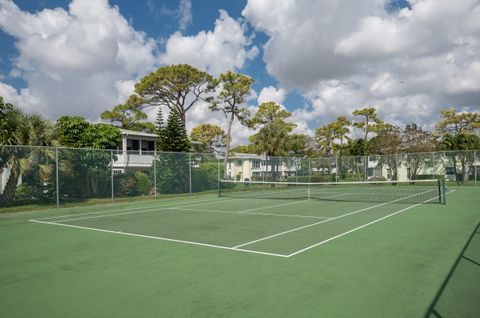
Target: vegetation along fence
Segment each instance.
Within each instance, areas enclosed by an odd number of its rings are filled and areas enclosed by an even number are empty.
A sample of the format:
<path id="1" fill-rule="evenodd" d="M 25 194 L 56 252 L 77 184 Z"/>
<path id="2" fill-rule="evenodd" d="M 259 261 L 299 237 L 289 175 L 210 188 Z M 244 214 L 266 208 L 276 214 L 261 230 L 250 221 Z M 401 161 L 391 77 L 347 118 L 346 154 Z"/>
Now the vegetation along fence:
<path id="1" fill-rule="evenodd" d="M 27 205 L 59 205 L 89 201 L 122 200 L 132 197 L 162 197 L 172 195 L 190 195 L 218 191 L 218 179 L 254 180 L 300 182 L 325 182 L 391 180 L 446 179 L 450 185 L 480 185 L 480 151 L 455 151 L 375 156 L 303 158 L 291 157 L 269 157 L 252 154 L 233 154 L 225 167 L 221 156 L 209 153 L 179 153 L 45 147 L 11 146 L 0 146 L 0 207 Z"/>

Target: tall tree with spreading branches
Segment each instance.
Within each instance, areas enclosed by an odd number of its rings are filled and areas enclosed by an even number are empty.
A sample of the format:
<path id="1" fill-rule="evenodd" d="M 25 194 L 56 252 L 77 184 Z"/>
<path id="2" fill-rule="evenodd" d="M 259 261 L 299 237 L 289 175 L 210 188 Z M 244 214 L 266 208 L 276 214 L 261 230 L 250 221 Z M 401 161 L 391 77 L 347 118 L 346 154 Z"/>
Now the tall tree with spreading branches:
<path id="1" fill-rule="evenodd" d="M 165 107 L 171 110 L 176 110 L 179 115 L 184 127 L 186 123 L 186 113 L 197 103 L 208 98 L 210 94 L 215 88 L 217 83 L 213 77 L 207 73 L 199 70 L 187 64 L 179 64 L 160 67 L 155 71 L 142 78 L 135 86 L 135 92 L 144 100 L 145 105 Z"/>
<path id="2" fill-rule="evenodd" d="M 226 167 L 228 162 L 231 143 L 231 134 L 234 121 L 237 120 L 244 125 L 248 124 L 249 111 L 243 106 L 246 101 L 246 99 L 251 92 L 251 87 L 255 81 L 251 78 L 242 74 L 237 74 L 229 71 L 220 75 L 218 82 L 220 86 L 220 93 L 214 98 L 209 98 L 211 111 L 222 111 L 227 119 L 228 120 L 226 137 L 225 142 L 225 147 L 224 166 Z M 227 168 L 224 173 L 225 173 L 224 177 L 227 177 Z"/>

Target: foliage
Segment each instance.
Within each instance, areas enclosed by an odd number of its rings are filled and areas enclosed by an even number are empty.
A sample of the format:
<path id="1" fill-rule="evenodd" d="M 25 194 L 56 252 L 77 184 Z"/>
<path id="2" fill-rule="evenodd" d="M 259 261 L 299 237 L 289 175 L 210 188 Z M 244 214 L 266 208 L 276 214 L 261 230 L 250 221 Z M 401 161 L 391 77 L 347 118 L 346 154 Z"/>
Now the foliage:
<path id="1" fill-rule="evenodd" d="M 353 122 L 353 127 L 364 130 L 364 140 L 366 141 L 368 138 L 368 134 L 373 132 L 377 132 L 381 131 L 384 127 L 384 123 L 378 116 L 375 108 L 369 107 L 371 108 L 365 108 L 353 111 L 353 115 L 362 118 L 359 120 Z"/>
<path id="2" fill-rule="evenodd" d="M 435 132 L 437 136 L 449 135 L 463 133 L 475 133 L 480 131 L 480 113 L 476 112 L 467 112 L 457 113 L 456 109 L 448 109 L 440 111 L 441 120 L 436 124 L 435 128 Z"/>
<path id="3" fill-rule="evenodd" d="M 196 167 L 192 167 L 192 191 L 195 192 L 207 191 L 212 190 L 216 190 L 218 186 L 218 174 L 223 175 L 223 164 L 219 164 L 218 162 L 202 162 Z"/>
<path id="4" fill-rule="evenodd" d="M 135 91 L 145 104 L 152 106 L 168 107 L 171 111 L 175 109 L 178 113 L 184 126 L 185 126 L 185 118 L 186 112 L 192 108 L 196 103 L 207 98 L 209 93 L 212 92 L 216 85 L 216 81 L 207 73 L 199 70 L 187 64 L 179 64 L 160 67 L 155 71 L 142 78 L 135 86 Z"/>
<path id="5" fill-rule="evenodd" d="M 129 172 L 125 173 L 115 176 L 115 196 L 130 196 L 147 195 L 151 192 L 153 183 L 150 179 L 147 174 L 141 171 L 134 172 Z"/>
<path id="6" fill-rule="evenodd" d="M 189 154 L 175 153 L 167 153 L 159 153 L 155 160 L 156 160 L 155 164 L 157 184 L 157 193 L 164 194 L 187 193 L 189 190 Z"/>
<path id="7" fill-rule="evenodd" d="M 289 144 L 290 148 L 288 152 L 291 156 L 298 157 L 312 157 L 315 155 L 315 151 L 314 142 L 313 138 L 307 135 L 303 134 L 291 134 Z"/>
<path id="8" fill-rule="evenodd" d="M 9 144 L 11 136 L 9 135 L 11 134 L 8 123 L 8 114 L 13 111 L 14 106 L 10 103 L 5 103 L 3 99 L 4 98 L 0 96 L 0 144 Z"/>
<path id="9" fill-rule="evenodd" d="M 60 135 L 60 139 L 63 145 L 78 148 L 95 148 L 91 149 L 74 150 L 64 149 L 59 151 L 59 156 L 61 171 L 60 185 L 63 190 L 62 196 L 64 200 L 91 198 L 94 197 L 107 197 L 111 193 L 110 182 L 112 155 L 110 151 L 105 151 L 100 149 L 114 149 L 121 141 L 121 135 L 119 129 L 105 123 L 91 124 L 83 118 L 78 116 L 64 116 L 58 119 L 57 124 Z"/>
<path id="10" fill-rule="evenodd" d="M 194 141 L 201 142 L 201 145 L 195 145 L 196 151 L 199 152 L 214 152 L 216 146 L 224 145 L 226 136 L 224 131 L 221 127 L 212 124 L 202 123 L 192 129 L 191 134 L 191 140 Z"/>
<path id="11" fill-rule="evenodd" d="M 51 188 L 53 173 L 52 165 L 54 158 L 54 153 L 51 148 L 37 147 L 33 148 L 19 147 L 1 148 L 2 154 L 0 160 L 0 168 L 8 168 L 9 172 L 9 176 L 2 194 L 0 194 L 0 205 L 9 205 L 16 199 L 18 182 L 21 176 L 26 186 L 29 186 L 33 197 L 43 200 L 50 200 L 53 194 Z M 58 145 L 57 140 L 57 132 L 54 125 L 43 119 L 40 115 L 32 114 L 26 114 L 12 105 L 2 105 L 3 128 L 5 133 L 2 137 L 2 143 L 13 145 L 38 146 L 53 146 Z M 21 191 L 17 193 L 25 193 Z"/>
<path id="12" fill-rule="evenodd" d="M 137 131 L 153 132 L 154 128 L 153 124 L 149 122 L 144 122 L 147 118 L 147 114 L 142 111 L 143 107 L 144 109 L 145 100 L 137 95 L 134 94 L 129 97 L 127 101 L 123 104 L 116 105 L 111 111 L 105 111 L 101 114 L 101 118 L 109 121 L 113 123 L 118 122 L 120 123 L 120 128 Z"/>
<path id="13" fill-rule="evenodd" d="M 450 158 L 456 179 L 458 184 L 467 182 L 471 173 L 474 168 L 475 159 L 472 152 L 454 151 L 457 150 L 473 150 L 480 149 L 480 137 L 472 133 L 466 132 L 462 132 L 454 134 L 444 134 L 441 144 L 442 149 L 446 150 L 450 150 L 453 152 L 446 153 L 447 158 Z"/>
<path id="14" fill-rule="evenodd" d="M 213 98 L 209 98 L 210 103 L 210 110 L 223 112 L 228 121 L 227 126 L 227 132 L 225 140 L 225 145 L 224 166 L 226 167 L 230 153 L 231 137 L 231 132 L 233 123 L 236 119 L 243 125 L 247 125 L 249 114 L 250 116 L 249 110 L 242 106 L 246 101 L 247 96 L 251 93 L 251 87 L 255 81 L 251 78 L 241 74 L 237 74 L 229 71 L 225 73 L 221 74 L 216 84 L 220 85 L 221 89 L 217 97 Z M 226 168 L 225 173 L 224 177 L 226 177 Z"/>
<path id="15" fill-rule="evenodd" d="M 118 129 L 110 125 L 102 123 L 94 124 L 90 123 L 80 116 L 62 116 L 57 121 L 57 127 L 59 131 L 59 137 L 60 141 L 63 145 L 78 148 L 114 149 L 116 148 L 121 141 L 121 135 Z"/>
<path id="16" fill-rule="evenodd" d="M 246 145 L 239 145 L 231 149 L 231 153 L 247 153 L 252 154 L 256 153 L 256 149 L 254 145 L 253 144 L 250 144 Z"/>
<path id="17" fill-rule="evenodd" d="M 347 143 L 341 150 L 341 155 L 346 156 L 365 156 L 369 154 L 370 152 L 370 144 L 368 140 L 360 139 L 350 139 Z"/>
<path id="18" fill-rule="evenodd" d="M 187 134 L 179 113 L 176 109 L 170 110 L 170 112 L 166 127 L 158 127 L 157 129 L 159 136 L 159 142 L 158 146 L 161 147 L 157 150 L 172 152 L 186 152 L 190 151 L 191 147 Z"/>
<path id="19" fill-rule="evenodd" d="M 339 154 L 343 147 L 345 140 L 349 140 L 348 134 L 350 133 L 349 127 L 351 123 L 345 116 L 340 116 L 334 121 L 316 129 L 315 133 L 317 144 L 320 150 L 327 155 Z"/>
<path id="20" fill-rule="evenodd" d="M 400 128 L 395 126 L 386 125 L 383 130 L 379 131 L 377 136 L 373 137 L 370 142 L 371 151 L 376 154 L 383 155 L 393 154 L 397 154 L 401 152 L 403 144 L 402 137 L 402 132 Z M 388 156 L 380 156 L 378 161 L 382 164 L 386 164 L 391 170 L 392 177 L 390 178 L 393 180 L 398 180 L 398 169 L 401 163 L 401 157 L 396 155 L 390 155 Z"/>
<path id="21" fill-rule="evenodd" d="M 275 122 L 282 122 L 286 126 L 292 129 L 297 125 L 289 122 L 285 122 L 285 119 L 291 117 L 291 113 L 287 111 L 280 105 L 274 102 L 265 102 L 259 105 L 258 110 L 254 116 L 249 122 L 249 126 L 253 128 L 257 128 Z"/>

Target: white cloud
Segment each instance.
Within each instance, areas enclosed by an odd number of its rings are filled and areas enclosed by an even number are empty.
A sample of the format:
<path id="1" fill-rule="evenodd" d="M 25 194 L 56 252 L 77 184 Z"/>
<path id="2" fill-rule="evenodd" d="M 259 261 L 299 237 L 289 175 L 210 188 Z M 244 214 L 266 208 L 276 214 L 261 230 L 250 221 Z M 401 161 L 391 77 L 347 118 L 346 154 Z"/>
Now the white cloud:
<path id="1" fill-rule="evenodd" d="M 120 14 L 118 8 L 110 6 L 106 0 L 75 0 L 70 3 L 68 11 L 61 8 L 52 10 L 46 9 L 33 14 L 19 9 L 11 0 L 0 0 L 0 26 L 2 30 L 16 38 L 16 45 L 19 55 L 15 61 L 14 73 L 21 76 L 28 82 L 28 89 L 17 93 L 17 104 L 29 111 L 34 111 L 53 119 L 65 114 L 79 114 L 93 120 L 98 118 L 101 111 L 110 108 L 124 96 L 125 92 L 119 82 L 132 80 L 151 70 L 155 64 L 154 52 L 156 48 L 155 42 L 133 28 Z"/>
<path id="2" fill-rule="evenodd" d="M 288 0 L 279 2 L 274 0 L 249 0 L 242 15 L 258 31 L 265 32 L 269 38 L 264 48 L 264 59 L 268 72 L 278 80 L 280 85 L 289 91 L 294 89 L 304 96 L 308 104 L 305 108 L 293 111 L 296 119 L 308 121 L 313 127 L 342 115 L 350 115 L 352 110 L 369 106 L 376 107 L 383 117 L 399 124 L 416 121 L 430 128 L 438 117 L 439 110 L 448 107 L 480 111 L 480 32 L 480 2 L 476 0 L 410 0 L 411 6 L 391 14 L 387 13 L 384 8 L 385 0 L 356 1 Z"/>
<path id="3" fill-rule="evenodd" d="M 264 102 L 270 102 L 272 101 L 281 104 L 285 101 L 286 95 L 286 91 L 282 88 L 278 89 L 272 86 L 267 86 L 269 87 L 264 87 L 261 91 L 258 97 L 258 103 L 260 104 Z"/>
<path id="4" fill-rule="evenodd" d="M 213 31 L 202 31 L 193 36 L 184 36 L 179 32 L 174 33 L 165 43 L 165 51 L 160 57 L 161 64 L 173 64 L 186 63 L 216 75 L 229 70 L 233 71 L 241 68 L 245 65 L 246 61 L 254 58 L 258 53 L 258 48 L 255 46 L 251 46 L 250 39 L 244 35 L 245 29 L 241 22 L 230 17 L 226 11 L 220 9 L 220 15 L 215 23 L 215 27 Z"/>
<path id="5" fill-rule="evenodd" d="M 192 21 L 192 13 L 191 8 L 192 10 L 192 5 L 191 0 L 180 0 L 179 9 L 178 8 L 179 14 L 179 28 L 184 31 L 187 27 Z"/>

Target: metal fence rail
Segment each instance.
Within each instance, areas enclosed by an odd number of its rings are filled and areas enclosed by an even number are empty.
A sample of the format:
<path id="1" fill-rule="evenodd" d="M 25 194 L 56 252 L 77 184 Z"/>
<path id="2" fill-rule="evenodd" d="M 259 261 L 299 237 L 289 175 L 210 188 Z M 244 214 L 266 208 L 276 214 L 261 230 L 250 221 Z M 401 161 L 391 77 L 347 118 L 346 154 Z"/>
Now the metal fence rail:
<path id="1" fill-rule="evenodd" d="M 477 186 L 480 176 L 480 151 L 450 151 L 426 153 L 340 157 L 301 158 L 297 157 L 273 157 L 251 154 L 237 154 L 231 155 L 225 167 L 220 156 L 210 153 L 179 153 L 92 149 L 83 149 L 55 147 L 0 146 L 0 207 L 26 205 L 59 205 L 77 202 L 97 200 L 114 200 L 131 197 L 154 197 L 214 192 L 218 191 L 218 181 L 226 176 L 230 179 L 237 180 L 301 182 L 325 182 L 394 180 L 403 181 L 425 179 L 445 179 L 450 184 Z"/>

